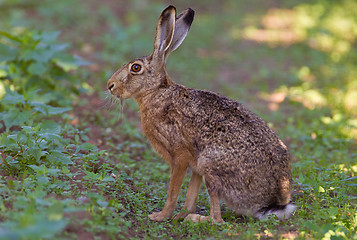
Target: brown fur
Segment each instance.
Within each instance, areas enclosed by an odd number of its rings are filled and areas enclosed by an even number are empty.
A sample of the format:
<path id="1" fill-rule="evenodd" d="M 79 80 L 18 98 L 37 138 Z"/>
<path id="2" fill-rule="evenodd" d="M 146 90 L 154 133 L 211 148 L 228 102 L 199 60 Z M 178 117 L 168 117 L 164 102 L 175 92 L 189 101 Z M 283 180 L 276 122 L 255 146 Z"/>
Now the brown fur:
<path id="1" fill-rule="evenodd" d="M 276 214 L 272 209 L 276 206 L 283 210 L 288 205 L 290 197 L 291 170 L 288 149 L 263 120 L 245 108 L 242 104 L 223 96 L 207 91 L 192 89 L 174 83 L 169 77 L 166 71 L 165 64 L 168 55 L 180 45 L 187 33 L 193 19 L 193 11 L 188 9 L 175 18 L 176 12 L 174 7 L 170 6 L 161 15 L 157 27 L 153 54 L 133 61 L 124 66 L 113 75 L 108 82 L 108 89 L 114 95 L 120 98 L 126 98 L 133 97 L 139 104 L 143 129 L 150 142 L 155 149 L 170 165 L 171 176 L 166 204 L 161 212 L 154 213 L 149 216 L 152 220 L 161 221 L 171 217 L 175 207 L 182 182 L 188 167 L 193 171 L 187 193 L 187 197 L 184 206 L 188 213 L 193 213 L 195 209 L 195 202 L 203 178 L 208 191 L 211 207 L 211 213 L 209 218 L 191 214 L 186 217 L 195 221 L 211 219 L 217 222 L 222 222 L 220 211 L 219 200 L 223 199 L 234 210 L 239 213 L 264 218 L 266 213 Z M 142 70 L 136 73 L 131 70 L 132 64 L 140 64 Z M 175 218 L 185 217 L 187 213 L 181 212 Z M 280 216 L 286 217 L 292 213 L 284 213 Z"/>

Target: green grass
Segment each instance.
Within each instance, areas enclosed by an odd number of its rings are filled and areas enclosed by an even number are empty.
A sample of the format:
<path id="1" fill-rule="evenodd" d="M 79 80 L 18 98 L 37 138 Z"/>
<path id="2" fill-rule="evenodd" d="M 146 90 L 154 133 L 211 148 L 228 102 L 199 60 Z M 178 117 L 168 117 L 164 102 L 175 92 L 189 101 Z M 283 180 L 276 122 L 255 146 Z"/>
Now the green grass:
<path id="1" fill-rule="evenodd" d="M 115 107 L 105 100 L 106 81 L 115 70 L 133 58 L 151 54 L 157 17 L 165 6 L 157 1 L 104 1 L 99 4 L 94 1 L 6 1 L 0 1 L 0 111 L 0 239 L 163 239 L 357 239 L 357 94 L 356 39 L 357 35 L 356 4 L 353 0 L 333 2 L 325 0 L 272 3 L 264 1 L 226 1 L 222 4 L 214 1 L 179 2 L 176 6 L 179 11 L 191 6 L 196 12 L 195 20 L 185 42 L 168 60 L 168 71 L 174 80 L 190 87 L 213 90 L 242 102 L 265 119 L 288 145 L 291 154 L 294 183 L 292 201 L 299 208 L 290 219 L 282 221 L 272 219 L 261 221 L 236 215 L 222 202 L 222 216 L 226 223 L 222 224 L 180 222 L 171 220 L 160 223 L 150 221 L 147 215 L 164 207 L 169 176 L 169 166 L 152 148 L 141 131 L 137 104 L 131 100 L 125 101 L 124 105 Z M 195 212 L 206 215 L 210 214 L 207 191 L 202 187 Z M 189 177 L 185 177 L 176 212 L 183 206 Z"/>

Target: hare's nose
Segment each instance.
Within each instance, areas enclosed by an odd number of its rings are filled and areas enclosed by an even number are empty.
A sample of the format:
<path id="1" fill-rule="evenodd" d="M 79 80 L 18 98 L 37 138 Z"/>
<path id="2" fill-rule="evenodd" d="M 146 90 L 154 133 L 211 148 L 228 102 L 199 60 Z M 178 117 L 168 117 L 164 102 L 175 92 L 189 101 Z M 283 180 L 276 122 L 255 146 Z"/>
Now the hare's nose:
<path id="1" fill-rule="evenodd" d="M 109 91 L 111 92 L 114 88 L 114 85 L 115 87 L 114 81 L 109 80 L 107 86 Z"/>

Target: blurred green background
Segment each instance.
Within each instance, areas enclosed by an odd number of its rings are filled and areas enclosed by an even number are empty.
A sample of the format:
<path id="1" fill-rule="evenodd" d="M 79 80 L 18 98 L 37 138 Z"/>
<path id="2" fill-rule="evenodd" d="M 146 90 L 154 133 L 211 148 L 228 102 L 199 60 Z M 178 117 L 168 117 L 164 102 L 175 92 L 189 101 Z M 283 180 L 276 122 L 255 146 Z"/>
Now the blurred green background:
<path id="1" fill-rule="evenodd" d="M 21 231 L 30 225 L 29 215 L 21 215 L 22 210 L 8 203 L 22 198 L 29 199 L 28 195 L 14 192 L 24 188 L 25 178 L 33 180 L 31 191 L 41 186 L 45 196 L 54 191 L 45 184 L 56 184 L 62 173 L 67 178 L 71 168 L 86 168 L 86 186 L 96 186 L 97 192 L 107 198 L 91 197 L 92 216 L 107 216 L 100 220 L 92 218 L 90 224 L 85 225 L 87 234 L 102 234 L 109 238 L 118 236 L 204 238 L 211 236 L 222 238 L 241 237 L 324 239 L 356 239 L 357 150 L 357 2 L 353 0 L 287 0 L 197 1 L 101 0 L 65 0 L 59 1 L 41 0 L 0 0 L 0 136 L 2 203 L 0 207 L 0 235 L 23 237 Z M 151 54 L 156 23 L 161 11 L 170 4 L 175 5 L 178 13 L 189 7 L 195 10 L 195 18 L 186 40 L 168 59 L 168 71 L 173 80 L 189 87 L 215 91 L 241 102 L 268 122 L 287 144 L 291 152 L 294 181 L 294 201 L 300 209 L 291 222 L 283 223 L 274 222 L 261 224 L 252 220 L 239 221 L 235 224 L 221 227 L 204 225 L 194 226 L 178 222 L 181 233 L 168 223 L 161 225 L 147 222 L 147 215 L 154 209 L 159 209 L 162 203 L 144 202 L 141 192 L 146 192 L 146 199 L 153 200 L 158 193 L 162 202 L 165 197 L 165 183 L 168 179 L 168 168 L 152 150 L 140 131 L 138 106 L 130 99 L 120 109 L 106 108 L 106 80 L 122 65 L 135 58 Z M 97 174 L 126 173 L 115 197 L 107 195 L 109 187 L 102 186 Z M 108 227 L 109 211 L 103 209 L 103 201 L 114 209 L 130 208 L 117 229 Z M 58 237 L 71 236 L 69 228 L 74 222 L 63 219 L 63 211 L 55 207 L 60 213 L 62 224 L 53 234 Z M 65 195 L 60 190 L 56 196 L 63 210 L 69 206 L 61 200 Z M 199 198 L 201 212 L 207 211 L 207 200 Z M 222 210 L 227 222 L 235 222 L 230 217 L 230 210 Z M 47 176 L 49 182 L 41 183 L 36 174 Z M 54 171 L 42 172 L 38 167 L 43 165 Z M 33 239 L 53 236 L 48 233 L 44 235 L 33 235 Z M 77 198 L 89 195 L 84 191 L 79 191 Z M 44 214 L 35 225 L 52 215 Z M 37 136 L 42 136 L 44 140 L 31 143 Z M 19 234 L 11 235 L 5 228 L 12 229 Z M 28 219 L 27 223 L 19 224 L 20 219 Z M 95 231 L 94 223 L 102 229 Z M 70 203 L 75 210 L 79 205 Z M 105 161 L 105 167 L 97 167 Z M 182 193 L 180 205 L 185 197 Z M 10 211 L 19 213 L 11 216 Z"/>

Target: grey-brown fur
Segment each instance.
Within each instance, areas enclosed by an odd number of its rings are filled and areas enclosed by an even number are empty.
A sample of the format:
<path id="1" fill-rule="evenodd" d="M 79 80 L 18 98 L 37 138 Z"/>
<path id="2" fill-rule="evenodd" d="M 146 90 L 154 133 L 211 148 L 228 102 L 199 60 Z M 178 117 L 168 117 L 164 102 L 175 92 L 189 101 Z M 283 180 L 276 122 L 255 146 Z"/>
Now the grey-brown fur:
<path id="1" fill-rule="evenodd" d="M 164 157 L 171 167 L 171 176 L 167 201 L 164 208 L 161 212 L 150 214 L 150 219 L 160 221 L 170 217 L 176 204 L 178 192 L 186 169 L 190 167 L 193 172 L 184 208 L 193 213 L 196 199 L 200 183 L 203 178 L 210 197 L 211 207 L 211 215 L 209 219 L 219 222 L 223 221 L 220 216 L 219 199 L 223 199 L 234 211 L 246 215 L 252 215 L 260 219 L 264 218 L 268 215 L 275 214 L 280 218 L 288 217 L 294 210 L 293 205 L 289 204 L 290 196 L 291 174 L 289 154 L 286 147 L 271 128 L 260 118 L 247 109 L 241 104 L 226 97 L 207 91 L 192 89 L 174 83 L 168 76 L 166 72 L 165 64 L 168 54 L 179 46 L 185 37 L 193 19 L 193 11 L 188 9 L 175 18 L 175 8 L 171 6 L 164 10 L 159 20 L 157 28 L 153 55 L 137 59 L 124 66 L 114 74 L 108 82 L 108 89 L 114 95 L 120 98 L 133 97 L 139 104 L 143 129 L 154 148 Z M 188 214 L 187 218 L 196 221 L 206 220 L 208 218 L 193 214 Z M 140 72 L 133 72 L 132 67 L 136 63 L 142 67 Z M 181 213 L 175 217 L 186 217 L 187 214 Z"/>

